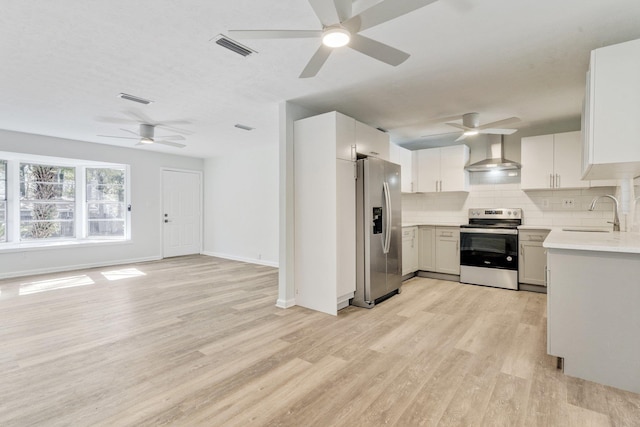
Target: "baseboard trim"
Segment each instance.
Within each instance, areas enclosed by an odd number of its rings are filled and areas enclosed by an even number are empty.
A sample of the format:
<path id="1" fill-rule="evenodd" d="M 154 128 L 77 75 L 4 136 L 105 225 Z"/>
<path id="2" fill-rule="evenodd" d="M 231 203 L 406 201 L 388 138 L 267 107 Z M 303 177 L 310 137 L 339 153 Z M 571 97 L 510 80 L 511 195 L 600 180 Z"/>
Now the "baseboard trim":
<path id="1" fill-rule="evenodd" d="M 282 299 L 278 299 L 276 303 L 276 307 L 286 309 L 292 307 L 296 305 L 295 300 L 295 299 L 284 300 Z"/>
<path id="2" fill-rule="evenodd" d="M 430 278 L 440 280 L 452 281 L 456 282 L 460 282 L 460 276 L 458 275 L 454 275 L 442 273 L 438 273 L 425 271 L 423 271 L 422 270 L 417 272 L 417 276 L 425 278 Z"/>
<path id="3" fill-rule="evenodd" d="M 101 267 L 105 267 L 144 262 L 155 261 L 162 259 L 160 256 L 154 256 L 152 257 L 145 257 L 132 259 L 109 261 L 81 264 L 35 269 L 4 273 L 0 273 L 0 279 L 23 277 L 30 276 L 53 273 L 78 270 Z"/>
<path id="4" fill-rule="evenodd" d="M 248 263 L 253 264 L 268 266 L 278 268 L 280 263 L 277 262 L 258 259 L 246 258 L 222 253 L 205 251 L 201 253 L 204 255 L 226 259 L 231 260 L 244 262 Z"/>

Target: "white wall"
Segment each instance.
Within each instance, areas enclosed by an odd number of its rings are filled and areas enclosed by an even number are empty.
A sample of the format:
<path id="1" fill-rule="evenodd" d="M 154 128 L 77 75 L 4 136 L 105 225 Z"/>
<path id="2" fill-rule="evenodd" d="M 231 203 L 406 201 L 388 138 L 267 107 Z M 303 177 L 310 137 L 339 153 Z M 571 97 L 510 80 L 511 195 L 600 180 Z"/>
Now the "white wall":
<path id="1" fill-rule="evenodd" d="M 259 149 L 253 149 L 211 158 L 205 160 L 204 207 L 205 214 L 204 253 L 209 255 L 274 266 L 278 266 L 278 222 L 279 206 L 278 187 L 279 165 L 277 144 Z"/>
<path id="2" fill-rule="evenodd" d="M 0 251 L 0 277 L 7 277 L 96 266 L 160 259 L 162 254 L 161 168 L 166 167 L 202 171 L 204 166 L 202 159 L 106 145 L 0 130 L 0 151 L 4 151 L 125 164 L 130 165 L 131 199 L 132 208 L 131 217 L 132 241 L 106 245 L 74 247 L 72 246 L 5 252 Z"/>

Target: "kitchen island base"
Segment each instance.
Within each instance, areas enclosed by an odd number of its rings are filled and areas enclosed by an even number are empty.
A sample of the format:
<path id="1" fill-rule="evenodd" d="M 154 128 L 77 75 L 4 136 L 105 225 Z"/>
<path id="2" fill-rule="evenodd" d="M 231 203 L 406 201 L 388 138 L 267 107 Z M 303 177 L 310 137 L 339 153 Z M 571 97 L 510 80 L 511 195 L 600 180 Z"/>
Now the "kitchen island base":
<path id="1" fill-rule="evenodd" d="M 564 374 L 634 392 L 640 394 L 640 254 L 614 252 L 558 249 L 548 248 L 548 285 L 548 353 L 563 359 Z"/>

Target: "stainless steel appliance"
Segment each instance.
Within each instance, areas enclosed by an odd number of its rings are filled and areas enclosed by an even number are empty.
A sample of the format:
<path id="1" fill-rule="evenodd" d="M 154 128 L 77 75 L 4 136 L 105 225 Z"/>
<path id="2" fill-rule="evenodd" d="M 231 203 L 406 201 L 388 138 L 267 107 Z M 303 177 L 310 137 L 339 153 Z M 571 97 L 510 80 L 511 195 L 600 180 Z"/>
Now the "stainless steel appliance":
<path id="1" fill-rule="evenodd" d="M 400 292 L 402 260 L 401 199 L 401 187 L 400 166 L 377 158 L 366 158 L 357 161 L 356 220 L 356 251 L 357 258 L 356 291 L 351 304 L 362 307 L 371 308 L 377 303 L 395 294 Z"/>
<path id="2" fill-rule="evenodd" d="M 516 208 L 496 208 L 492 209 L 469 209 L 469 224 L 461 226 L 460 235 L 461 242 L 460 259 L 460 282 L 467 283 L 518 290 L 518 232 L 517 227 L 522 224 L 522 209 Z"/>

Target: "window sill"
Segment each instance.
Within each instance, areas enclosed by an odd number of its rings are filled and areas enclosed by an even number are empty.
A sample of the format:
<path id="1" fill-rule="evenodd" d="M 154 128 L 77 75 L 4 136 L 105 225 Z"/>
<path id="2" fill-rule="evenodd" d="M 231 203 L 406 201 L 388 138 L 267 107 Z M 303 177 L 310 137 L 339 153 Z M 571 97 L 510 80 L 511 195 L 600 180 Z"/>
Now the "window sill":
<path id="1" fill-rule="evenodd" d="M 40 250 L 52 250 L 64 248 L 87 247 L 111 245 L 115 245 L 132 244 L 132 240 L 128 239 L 83 239 L 81 240 L 68 240 L 44 242 L 31 242 L 9 243 L 0 243 L 0 253 L 22 252 Z"/>

